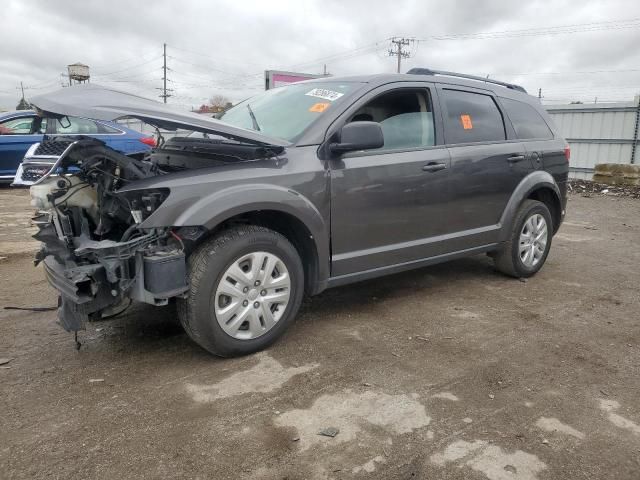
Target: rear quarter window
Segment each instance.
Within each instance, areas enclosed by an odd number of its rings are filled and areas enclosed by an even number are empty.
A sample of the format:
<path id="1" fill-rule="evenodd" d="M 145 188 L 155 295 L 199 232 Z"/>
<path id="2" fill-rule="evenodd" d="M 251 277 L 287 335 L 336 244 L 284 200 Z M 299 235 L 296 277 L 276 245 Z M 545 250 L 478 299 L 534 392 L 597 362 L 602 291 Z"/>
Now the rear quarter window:
<path id="1" fill-rule="evenodd" d="M 447 144 L 453 144 L 479 142 L 489 142 L 505 140 L 506 136 L 503 117 L 494 100 L 490 95 L 450 89 L 443 89 L 442 94 L 445 111 L 445 135 Z"/>
<path id="2" fill-rule="evenodd" d="M 553 138 L 553 133 L 539 112 L 532 106 L 516 100 L 500 97 L 500 101 L 515 130 L 516 134 L 519 139 L 549 139 Z"/>
<path id="3" fill-rule="evenodd" d="M 111 126 L 102 124 L 103 123 L 96 122 L 96 124 L 98 128 L 99 133 L 108 134 L 119 134 L 123 133 L 123 132 Z"/>

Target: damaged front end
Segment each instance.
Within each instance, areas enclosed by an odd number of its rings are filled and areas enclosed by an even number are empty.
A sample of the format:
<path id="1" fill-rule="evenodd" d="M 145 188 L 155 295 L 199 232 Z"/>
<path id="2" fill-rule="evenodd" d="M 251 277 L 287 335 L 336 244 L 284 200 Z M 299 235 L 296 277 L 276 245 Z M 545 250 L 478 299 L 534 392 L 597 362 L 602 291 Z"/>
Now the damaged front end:
<path id="1" fill-rule="evenodd" d="M 151 161 L 138 160 L 123 155 L 107 147 L 100 140 L 88 139 L 68 140 L 69 145 L 49 173 L 30 188 L 31 200 L 38 213 L 33 222 L 40 228 L 34 237 L 43 243 L 36 257 L 35 264 L 42 262 L 49 282 L 60 293 L 58 313 L 59 322 L 68 332 L 81 330 L 88 319 L 98 318 L 128 298 L 155 305 L 165 305 L 171 297 L 182 295 L 188 290 L 184 246 L 180 236 L 169 227 L 147 229 L 141 228 L 141 223 L 156 211 L 170 193 L 167 189 L 154 189 L 119 192 L 117 190 L 136 181 L 165 173 Z"/>
<path id="2" fill-rule="evenodd" d="M 271 161 L 278 165 L 278 157 L 290 142 L 190 112 L 183 112 L 157 102 L 94 84 L 88 84 L 63 89 L 31 98 L 40 115 L 55 117 L 70 116 L 113 121 L 123 117 L 135 118 L 158 128 L 199 132 L 203 138 L 172 138 L 142 159 L 122 155 L 94 138 L 55 137 L 44 140 L 40 147 L 48 151 L 63 152 L 49 171 L 31 186 L 32 204 L 39 213 L 34 220 L 40 230 L 34 237 L 44 243 L 35 263 L 43 263 L 48 280 L 60 293 L 58 314 L 61 325 L 68 331 L 79 331 L 88 319 L 103 317 L 127 298 L 155 305 L 166 305 L 170 298 L 182 296 L 189 288 L 186 278 L 186 256 L 206 233 L 201 225 L 176 227 L 149 219 L 169 198 L 170 188 L 153 188 L 153 177 L 165 175 L 184 178 L 184 171 L 222 167 L 229 163 Z M 176 217 L 170 213 L 163 218 L 171 223 Z M 174 212 L 184 205 L 174 205 L 169 208 Z M 53 146 L 46 142 L 62 142 Z"/>

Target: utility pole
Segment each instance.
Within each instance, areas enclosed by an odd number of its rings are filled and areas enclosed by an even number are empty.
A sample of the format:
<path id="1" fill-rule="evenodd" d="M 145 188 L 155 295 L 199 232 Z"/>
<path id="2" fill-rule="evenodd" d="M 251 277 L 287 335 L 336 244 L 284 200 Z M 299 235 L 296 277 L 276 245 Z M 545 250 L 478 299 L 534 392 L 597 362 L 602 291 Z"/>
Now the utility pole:
<path id="1" fill-rule="evenodd" d="M 539 88 L 538 93 L 538 99 L 541 99 L 542 97 L 542 90 L 543 89 Z"/>
<path id="2" fill-rule="evenodd" d="M 636 106 L 635 120 L 634 131 L 630 162 L 632 164 L 636 164 L 636 156 L 640 127 L 640 96 L 636 96 L 634 99 Z"/>
<path id="3" fill-rule="evenodd" d="M 163 87 L 157 89 L 162 90 L 162 94 L 158 96 L 160 96 L 165 104 L 167 103 L 167 98 L 171 96 L 168 92 L 172 89 L 167 90 L 167 62 L 166 47 L 166 43 L 164 43 L 163 46 Z"/>
<path id="4" fill-rule="evenodd" d="M 403 51 L 403 47 L 408 45 L 413 42 L 413 39 L 401 38 L 393 37 L 391 39 L 392 47 L 389 49 L 388 54 L 390 56 L 397 56 L 397 73 L 400 73 L 401 69 L 401 62 L 402 58 L 409 58 L 411 52 Z"/>
<path id="5" fill-rule="evenodd" d="M 25 98 L 24 91 L 23 83 L 21 80 L 20 84 L 22 96 L 22 100 L 23 99 Z"/>

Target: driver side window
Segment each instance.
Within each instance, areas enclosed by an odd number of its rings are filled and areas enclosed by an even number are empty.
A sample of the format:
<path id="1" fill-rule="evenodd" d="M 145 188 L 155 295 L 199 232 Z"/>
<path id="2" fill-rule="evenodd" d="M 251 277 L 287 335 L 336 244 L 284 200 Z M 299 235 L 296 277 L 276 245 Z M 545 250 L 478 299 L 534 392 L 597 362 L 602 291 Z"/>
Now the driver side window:
<path id="1" fill-rule="evenodd" d="M 433 111 L 430 95 L 428 89 L 400 89 L 383 94 L 367 103 L 350 118 L 349 122 L 358 121 L 371 121 L 379 123 L 382 129 L 384 138 L 384 145 L 380 150 L 389 150 L 427 147 L 435 145 L 435 135 Z"/>

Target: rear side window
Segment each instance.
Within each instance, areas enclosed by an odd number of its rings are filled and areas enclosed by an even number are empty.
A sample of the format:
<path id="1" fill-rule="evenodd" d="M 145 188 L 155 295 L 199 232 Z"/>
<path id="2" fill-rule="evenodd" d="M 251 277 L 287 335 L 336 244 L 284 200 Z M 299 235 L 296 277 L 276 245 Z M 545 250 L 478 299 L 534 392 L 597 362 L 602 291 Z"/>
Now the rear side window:
<path id="1" fill-rule="evenodd" d="M 448 89 L 443 89 L 442 94 L 446 112 L 445 121 L 446 143 L 451 144 L 474 142 L 485 142 L 505 140 L 506 136 L 503 118 L 493 98 L 488 95 Z"/>
<path id="2" fill-rule="evenodd" d="M 97 125 L 94 121 L 82 118 L 74 117 L 65 117 L 57 120 L 55 128 L 57 134 L 90 135 L 100 133 Z"/>
<path id="3" fill-rule="evenodd" d="M 517 136 L 520 139 L 548 139 L 553 138 L 552 132 L 540 114 L 532 106 L 520 101 L 505 98 L 501 97 L 500 100 L 505 110 L 507 115 L 511 121 Z"/>

